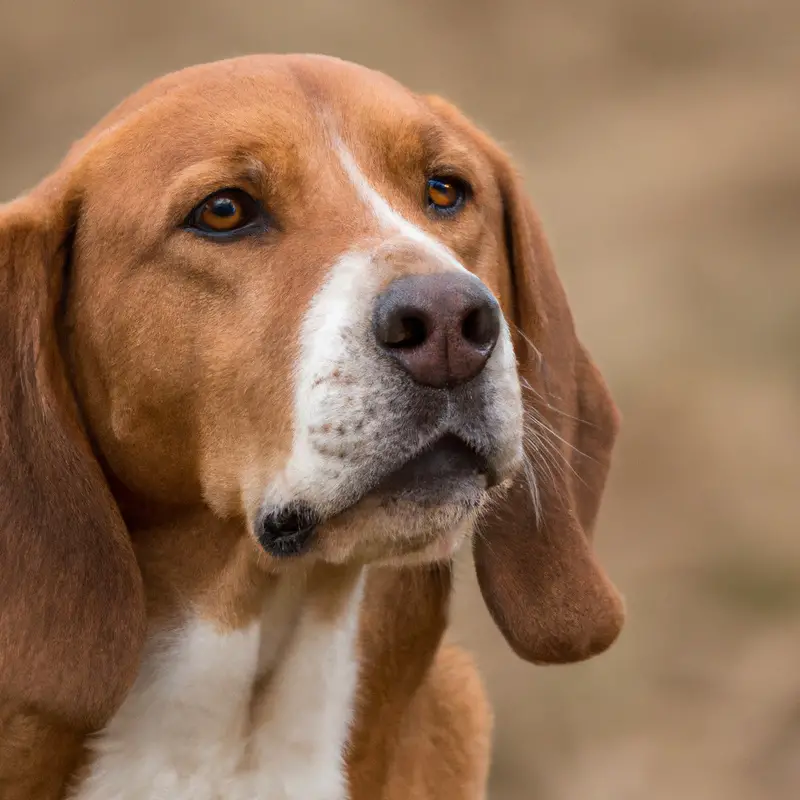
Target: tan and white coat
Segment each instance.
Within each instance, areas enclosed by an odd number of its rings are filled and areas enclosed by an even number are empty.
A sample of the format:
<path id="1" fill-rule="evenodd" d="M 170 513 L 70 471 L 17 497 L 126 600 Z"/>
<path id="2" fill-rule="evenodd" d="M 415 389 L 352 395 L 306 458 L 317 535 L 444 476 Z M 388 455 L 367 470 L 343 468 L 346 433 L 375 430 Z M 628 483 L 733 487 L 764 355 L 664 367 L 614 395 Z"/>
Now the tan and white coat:
<path id="1" fill-rule="evenodd" d="M 383 75 L 333 59 L 311 56 L 258 56 L 196 67 L 157 80 L 124 102 L 75 146 L 61 167 L 31 193 L 0 208 L 0 795 L 7 800 L 156 800 L 352 800 L 483 797 L 488 766 L 491 717 L 475 670 L 466 653 L 444 644 L 452 551 L 472 534 L 478 577 L 489 609 L 515 652 L 533 662 L 583 659 L 609 647 L 622 625 L 622 603 L 593 556 L 589 541 L 617 428 L 616 409 L 598 372 L 575 336 L 569 310 L 533 211 L 507 158 L 453 108 L 437 98 L 416 96 Z M 506 320 L 473 398 L 427 394 L 431 417 L 410 417 L 409 387 L 375 354 L 369 325 L 375 298 L 400 276 L 466 272 L 476 275 L 500 302 Z M 380 503 L 365 492 L 372 475 L 402 462 L 452 428 L 485 447 L 499 482 L 475 507 Z M 259 199 L 271 222 L 263 234 L 220 244 L 195 237 L 180 224 L 203 196 L 234 186 Z M 261 509 L 300 500 L 324 515 L 310 550 L 294 560 L 272 558 L 255 535 Z M 419 201 L 426 177 L 438 171 L 458 172 L 471 185 L 469 202 L 452 219 L 433 218 Z"/>

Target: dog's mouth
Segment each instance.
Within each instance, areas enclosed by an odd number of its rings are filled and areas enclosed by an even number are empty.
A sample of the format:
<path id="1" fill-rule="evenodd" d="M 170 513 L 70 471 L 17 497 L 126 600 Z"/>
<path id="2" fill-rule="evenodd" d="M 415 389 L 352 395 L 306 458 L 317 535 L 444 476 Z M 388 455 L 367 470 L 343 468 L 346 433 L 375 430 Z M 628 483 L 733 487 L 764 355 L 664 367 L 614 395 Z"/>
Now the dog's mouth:
<path id="1" fill-rule="evenodd" d="M 498 482 L 488 459 L 455 434 L 445 434 L 398 467 L 381 478 L 333 516 L 325 519 L 307 503 L 297 502 L 281 508 L 265 510 L 257 520 L 256 531 L 259 542 L 270 555 L 281 558 L 301 555 L 309 549 L 317 528 L 323 523 L 348 512 L 364 500 L 373 499 L 384 505 L 411 503 L 428 508 L 446 506 L 461 507 L 466 509 L 478 507 L 488 489 Z"/>
<path id="2" fill-rule="evenodd" d="M 495 482 L 487 459 L 456 435 L 445 434 L 377 483 L 367 495 L 390 499 L 405 500 L 426 505 L 437 505 L 454 502 L 487 488 Z"/>

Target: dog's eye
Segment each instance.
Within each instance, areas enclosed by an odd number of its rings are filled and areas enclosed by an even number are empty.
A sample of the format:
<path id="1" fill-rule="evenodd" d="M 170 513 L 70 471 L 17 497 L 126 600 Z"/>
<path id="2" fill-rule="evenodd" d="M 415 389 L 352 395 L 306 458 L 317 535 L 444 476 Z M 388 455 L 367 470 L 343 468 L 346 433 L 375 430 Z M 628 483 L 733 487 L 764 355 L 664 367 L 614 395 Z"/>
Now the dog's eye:
<path id="1" fill-rule="evenodd" d="M 451 177 L 435 177 L 427 180 L 426 191 L 426 198 L 428 207 L 439 213 L 449 214 L 453 213 L 462 206 L 465 200 L 467 191 L 466 185 L 459 179 Z"/>
<path id="2" fill-rule="evenodd" d="M 189 215 L 186 221 L 186 227 L 205 234 L 230 234 L 239 232 L 251 226 L 264 216 L 259 203 L 245 192 L 238 189 L 224 189 L 214 193 L 203 200 Z"/>

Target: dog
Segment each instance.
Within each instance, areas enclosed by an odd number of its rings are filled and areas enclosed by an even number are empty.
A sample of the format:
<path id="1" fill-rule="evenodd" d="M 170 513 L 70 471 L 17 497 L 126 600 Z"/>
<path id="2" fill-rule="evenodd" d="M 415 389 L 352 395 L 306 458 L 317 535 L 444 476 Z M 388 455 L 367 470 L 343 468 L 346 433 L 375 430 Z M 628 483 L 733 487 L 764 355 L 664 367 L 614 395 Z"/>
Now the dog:
<path id="1" fill-rule="evenodd" d="M 328 800 L 471 799 L 485 796 L 492 718 L 476 669 L 466 653 L 445 641 L 453 552 L 470 540 L 480 588 L 493 619 L 516 654 L 534 663 L 571 662 L 601 653 L 616 639 L 624 619 L 623 601 L 592 553 L 591 536 L 620 419 L 607 387 L 577 335 L 538 220 L 508 157 L 446 100 L 414 94 L 380 73 L 326 56 L 251 56 L 194 67 L 156 80 L 127 99 L 74 146 L 58 169 L 28 194 L 0 207 L 0 795 L 6 800 Z"/>

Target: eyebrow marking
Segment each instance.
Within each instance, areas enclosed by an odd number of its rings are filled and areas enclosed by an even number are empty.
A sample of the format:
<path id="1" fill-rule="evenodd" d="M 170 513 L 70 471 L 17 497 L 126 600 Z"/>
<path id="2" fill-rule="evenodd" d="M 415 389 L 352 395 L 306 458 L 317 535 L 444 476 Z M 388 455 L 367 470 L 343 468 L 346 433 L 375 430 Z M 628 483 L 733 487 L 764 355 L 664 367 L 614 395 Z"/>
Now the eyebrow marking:
<path id="1" fill-rule="evenodd" d="M 363 202 L 372 212 L 382 229 L 387 232 L 396 231 L 406 238 L 421 245 L 427 250 L 441 259 L 450 266 L 464 271 L 468 271 L 450 249 L 433 237 L 406 219 L 392 207 L 389 203 L 369 182 L 358 166 L 352 154 L 337 135 L 334 140 L 338 157 L 342 166 Z"/>

